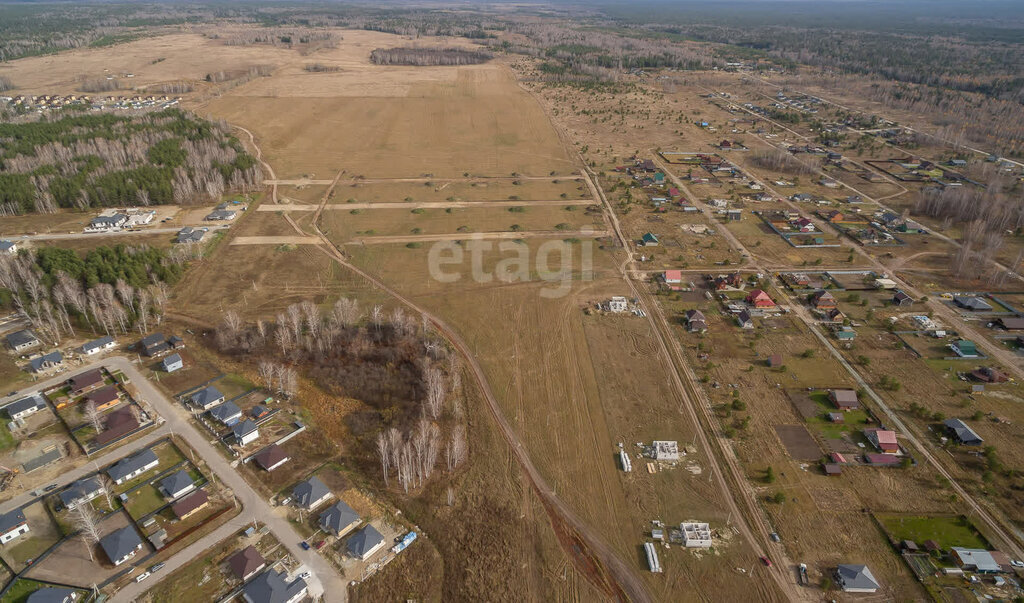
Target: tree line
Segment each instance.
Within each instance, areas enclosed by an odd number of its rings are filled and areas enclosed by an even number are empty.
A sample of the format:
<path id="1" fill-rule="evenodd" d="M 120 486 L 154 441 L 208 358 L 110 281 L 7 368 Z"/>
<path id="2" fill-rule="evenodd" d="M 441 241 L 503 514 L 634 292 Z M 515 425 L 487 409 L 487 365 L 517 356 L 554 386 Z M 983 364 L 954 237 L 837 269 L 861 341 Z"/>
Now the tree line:
<path id="1" fill-rule="evenodd" d="M 5 304 L 26 316 L 39 336 L 56 346 L 64 335 L 73 336 L 79 328 L 114 336 L 136 330 L 147 332 L 151 325 L 159 324 L 170 292 L 169 284 L 174 284 L 184 269 L 168 261 L 161 250 L 152 247 L 119 245 L 115 247 L 99 247 L 82 256 L 71 250 L 51 247 L 22 250 L 15 256 L 3 255 L 0 259 L 0 288 L 9 292 Z"/>
<path id="2" fill-rule="evenodd" d="M 494 57 L 491 53 L 483 51 L 458 48 L 425 48 L 400 47 L 388 49 L 380 48 L 371 51 L 370 58 L 374 64 L 383 65 L 443 66 L 478 64 L 486 62 Z"/>
<path id="3" fill-rule="evenodd" d="M 227 124 L 206 121 L 177 109 L 168 109 L 141 116 L 98 114 L 66 115 L 52 121 L 42 118 L 37 121 L 0 124 L 0 215 L 33 212 L 48 213 L 58 209 L 201 202 L 218 198 L 228 190 L 245 191 L 259 188 L 263 174 L 258 163 L 231 134 Z"/>

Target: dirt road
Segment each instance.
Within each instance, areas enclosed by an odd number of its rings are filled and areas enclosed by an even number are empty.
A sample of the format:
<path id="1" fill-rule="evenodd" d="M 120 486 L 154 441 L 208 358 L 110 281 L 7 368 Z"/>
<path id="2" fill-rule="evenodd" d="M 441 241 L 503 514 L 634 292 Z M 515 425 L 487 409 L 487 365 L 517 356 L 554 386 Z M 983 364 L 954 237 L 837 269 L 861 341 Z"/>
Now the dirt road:
<path id="1" fill-rule="evenodd" d="M 582 206 L 595 204 L 593 200 L 585 199 L 575 199 L 573 200 L 511 200 L 477 201 L 411 202 L 349 203 L 328 204 L 322 208 L 326 210 L 381 209 L 436 209 L 459 208 L 483 208 L 529 206 Z M 261 205 L 256 211 L 276 212 L 281 211 L 316 211 L 319 206 L 312 204 L 282 204 L 278 205 Z"/>

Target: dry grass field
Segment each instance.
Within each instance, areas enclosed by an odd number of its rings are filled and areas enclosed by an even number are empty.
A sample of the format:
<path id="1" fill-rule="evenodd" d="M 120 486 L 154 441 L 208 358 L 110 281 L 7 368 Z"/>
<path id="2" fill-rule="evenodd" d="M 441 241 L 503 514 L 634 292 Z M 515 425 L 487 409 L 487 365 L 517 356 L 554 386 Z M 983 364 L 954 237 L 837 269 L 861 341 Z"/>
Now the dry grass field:
<path id="1" fill-rule="evenodd" d="M 174 80 L 195 80 L 197 89 L 182 105 L 249 130 L 276 178 L 278 206 L 269 198 L 236 221 L 210 256 L 198 261 L 175 289 L 173 318 L 212 328 L 227 309 L 237 309 L 248 319 L 267 318 L 304 299 L 326 306 L 342 295 L 391 310 L 395 301 L 333 260 L 317 229 L 352 263 L 445 321 L 468 345 L 498 399 L 498 406 L 553 491 L 641 578 L 654 599 L 783 599 L 734 524 L 686 406 L 671 384 L 652 323 L 641 316 L 596 313 L 595 303 L 631 293 L 619 272 L 625 257 L 609 238 L 575 235 L 581 228 L 609 229 L 606 217 L 587 208 L 596 202 L 581 175 L 577 152 L 600 176 L 627 239 L 653 232 L 663 239 L 651 262 L 635 269 L 692 268 L 720 274 L 747 261 L 728 243 L 734 236 L 766 270 L 821 266 L 865 269 L 874 265 L 826 226 L 828 248 L 796 249 L 766 227 L 752 210 L 790 209 L 788 202 L 743 203 L 743 220 L 724 223 L 725 236 L 702 213 L 654 212 L 645 193 L 616 190 L 612 169 L 664 149 L 711 152 L 722 138 L 741 139 L 756 153 L 809 134 L 769 126 L 779 137 L 755 135 L 747 113 L 706 95 L 712 86 L 750 94 L 733 76 L 716 76 L 673 89 L 634 80 L 618 89 L 578 89 L 515 81 L 528 61 L 500 58 L 485 64 L 459 67 L 383 67 L 368 62 L 372 48 L 416 44 L 470 44 L 464 40 L 416 40 L 369 31 L 345 31 L 337 47 L 306 56 L 280 48 L 225 46 L 197 31 L 104 48 L 18 61 L 0 67 L 25 92 L 71 92 L 79 75 L 132 73 L 134 87 Z M 743 330 L 701 290 L 658 296 L 686 358 L 711 399 L 712 437 L 726 439 L 742 470 L 738 495 L 755 497 L 755 506 L 783 541 L 765 549 L 810 565 L 812 581 L 819 585 L 837 563 L 868 563 L 882 583 L 885 600 L 915 600 L 925 597 L 868 512 L 950 514 L 958 505 L 926 463 L 900 470 L 850 466 L 839 479 L 824 476 L 812 449 L 860 443 L 859 424 L 845 431 L 801 415 L 789 392 L 858 386 L 796 313 L 756 321 L 757 329 Z M 430 543 L 354 591 L 357 598 L 490 598 L 517 582 L 529 600 L 594 600 L 604 597 L 572 563 L 573 548 L 525 478 L 476 390 L 468 387 L 471 460 L 453 479 L 454 502 L 439 484 L 411 496 L 392 494 L 407 518 L 422 527 Z M 863 307 L 839 295 L 841 308 L 858 324 L 859 338 L 842 353 L 872 385 L 896 376 L 903 386 L 885 397 L 916 434 L 937 448 L 936 416 L 915 417 L 910 404 L 925 401 L 928 411 L 972 419 L 1008 467 L 1024 462 L 1015 430 L 1023 397 L 1011 383 L 971 397 L 949 367 L 912 356 L 885 330 L 886 294 L 871 294 Z M 726 157 L 757 180 L 797 180 L 797 185 L 770 192 L 784 197 L 801 191 L 830 199 L 831 206 L 800 206 L 802 214 L 843 207 L 838 200 L 855 190 L 905 208 L 914 195 L 892 182 L 868 183 L 849 173 L 829 173 L 852 189 L 824 187 L 817 176 L 762 169 L 744 152 Z M 868 248 L 869 255 L 918 286 L 946 281 L 951 243 L 918 238 L 896 251 Z M 659 551 L 665 574 L 649 574 L 641 547 L 654 521 L 709 521 L 717 536 L 714 549 L 698 554 L 679 547 Z M 954 450 L 949 467 L 970 491 L 999 505 L 1017 522 L 1020 513 L 1006 504 L 1008 485 L 984 481 L 982 461 Z M 637 442 L 677 440 L 687 453 L 679 463 L 650 472 L 639 457 L 632 473 L 621 472 L 615 456 L 620 446 L 636 458 Z M 306 389 L 314 424 L 341 443 L 350 433 L 344 416 L 360 404 Z M 462 258 L 446 263 L 439 279 L 434 239 L 486 232 L 508 239 L 486 242 L 478 255 L 465 240 L 444 248 Z M 271 65 L 272 75 L 218 86 L 199 82 L 209 71 L 257 65 Z M 694 199 L 737 198 L 748 191 L 737 181 L 691 186 Z M 791 458 L 777 428 L 787 426 L 811 435 L 801 459 Z M 708 316 L 708 334 L 688 334 L 679 317 L 695 307 Z M 63 214 L 50 228 L 78 229 L 79 215 Z M 313 61 L 339 68 L 329 73 L 308 73 L 302 66 Z M 565 276 L 547 283 L 545 266 L 567 268 Z M 100 238 L 58 242 L 83 250 Z M 767 368 L 765 358 L 781 353 L 784 368 Z M 150 244 L 169 244 L 171 236 L 144 235 Z M 693 126 L 696 118 L 713 121 L 714 132 Z M 518 231 L 555 235 L 516 240 Z M 674 165 L 671 172 L 682 179 L 689 169 Z M 173 223 L 188 223 L 198 209 Z"/>

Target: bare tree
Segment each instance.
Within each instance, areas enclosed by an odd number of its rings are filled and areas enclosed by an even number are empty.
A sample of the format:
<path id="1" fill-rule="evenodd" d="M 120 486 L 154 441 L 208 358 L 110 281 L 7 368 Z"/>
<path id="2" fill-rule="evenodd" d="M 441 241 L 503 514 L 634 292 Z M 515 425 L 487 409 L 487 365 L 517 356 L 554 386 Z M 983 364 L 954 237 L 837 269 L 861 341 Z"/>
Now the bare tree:
<path id="1" fill-rule="evenodd" d="M 258 365 L 258 374 L 262 382 L 267 389 L 274 392 L 274 378 L 276 371 L 274 363 L 266 360 L 261 360 Z"/>
<path id="2" fill-rule="evenodd" d="M 73 526 L 79 531 L 79 535 L 89 554 L 91 561 L 95 561 L 94 552 L 94 548 L 100 539 L 100 533 L 97 520 L 90 504 L 79 504 L 71 511 L 70 516 Z"/>
<path id="3" fill-rule="evenodd" d="M 371 321 L 375 328 L 379 334 L 383 319 L 383 308 L 379 305 L 375 305 L 371 311 Z"/>
<path id="4" fill-rule="evenodd" d="M 386 487 L 388 484 L 388 480 L 390 460 L 388 445 L 388 439 L 383 431 L 378 434 L 376 441 L 377 449 L 381 464 L 383 477 L 385 485 Z"/>
<path id="5" fill-rule="evenodd" d="M 426 410 L 433 419 L 437 419 L 441 413 L 446 392 L 446 387 L 443 373 L 437 368 L 430 367 L 425 370 L 424 374 L 424 378 L 426 393 Z"/>
<path id="6" fill-rule="evenodd" d="M 84 407 L 83 412 L 86 418 L 96 431 L 98 433 L 103 430 L 103 420 L 101 412 L 99 411 L 95 402 L 89 401 Z"/>
<path id="7" fill-rule="evenodd" d="M 361 316 L 358 301 L 346 298 L 340 298 L 334 305 L 332 309 L 332 317 L 341 327 L 349 327 L 359 322 Z"/>
<path id="8" fill-rule="evenodd" d="M 458 424 L 453 429 L 449 438 L 446 450 L 446 457 L 447 467 L 449 472 L 466 460 L 468 452 L 464 425 Z"/>

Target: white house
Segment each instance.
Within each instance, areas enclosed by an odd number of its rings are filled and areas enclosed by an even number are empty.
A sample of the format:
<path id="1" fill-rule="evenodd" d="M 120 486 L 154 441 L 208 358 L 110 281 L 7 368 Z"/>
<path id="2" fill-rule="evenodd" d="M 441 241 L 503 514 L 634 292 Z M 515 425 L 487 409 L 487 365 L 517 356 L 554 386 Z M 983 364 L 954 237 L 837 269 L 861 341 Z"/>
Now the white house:
<path id="1" fill-rule="evenodd" d="M 0 240 L 0 253 L 4 253 L 8 254 L 13 255 L 17 253 L 17 246 L 15 242 L 4 240 Z"/>
<path id="2" fill-rule="evenodd" d="M 84 355 L 93 355 L 105 350 L 112 349 L 116 344 L 115 340 L 109 336 L 105 336 L 100 338 L 90 341 L 82 345 L 81 350 Z"/>
<path id="3" fill-rule="evenodd" d="M 140 475 L 159 465 L 159 460 L 154 452 L 150 448 L 133 455 L 125 458 L 107 469 L 108 474 L 115 484 L 119 485 Z"/>
<path id="4" fill-rule="evenodd" d="M 15 421 L 23 419 L 46 407 L 45 403 L 41 397 L 37 395 L 35 396 L 27 397 L 14 402 L 4 408 L 10 418 Z"/>
<path id="5" fill-rule="evenodd" d="M 100 544 L 106 553 L 109 560 L 116 566 L 120 565 L 134 556 L 137 552 L 143 548 L 143 543 L 135 529 L 133 524 L 117 530 L 106 536 L 100 540 Z"/>
<path id="6" fill-rule="evenodd" d="M 25 515 L 21 509 L 15 509 L 15 510 L 0 516 L 0 544 L 5 544 L 30 531 L 27 522 Z"/>

